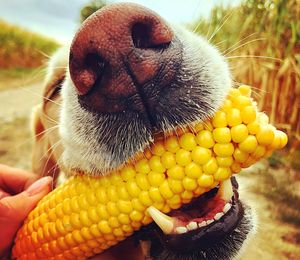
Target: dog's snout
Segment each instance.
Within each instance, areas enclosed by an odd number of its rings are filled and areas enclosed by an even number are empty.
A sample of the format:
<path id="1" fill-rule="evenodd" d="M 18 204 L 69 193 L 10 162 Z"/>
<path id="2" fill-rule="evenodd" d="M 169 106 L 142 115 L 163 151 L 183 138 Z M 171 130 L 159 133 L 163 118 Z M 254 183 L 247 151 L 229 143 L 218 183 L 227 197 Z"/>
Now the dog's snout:
<path id="1" fill-rule="evenodd" d="M 128 4 L 117 4 L 105 7 L 88 18 L 76 35 L 71 46 L 69 66 L 72 80 L 76 88 L 81 104 L 95 111 L 108 113 L 115 112 L 119 112 L 128 109 L 128 104 L 135 104 L 134 110 L 145 110 L 145 106 L 144 101 L 149 99 L 143 85 L 152 81 L 160 71 L 162 66 L 166 66 L 164 75 L 160 85 L 168 85 L 163 83 L 169 81 L 174 73 L 175 67 L 172 57 L 175 49 L 170 46 L 174 38 L 173 31 L 163 19 L 151 10 L 141 6 L 127 3 Z"/>

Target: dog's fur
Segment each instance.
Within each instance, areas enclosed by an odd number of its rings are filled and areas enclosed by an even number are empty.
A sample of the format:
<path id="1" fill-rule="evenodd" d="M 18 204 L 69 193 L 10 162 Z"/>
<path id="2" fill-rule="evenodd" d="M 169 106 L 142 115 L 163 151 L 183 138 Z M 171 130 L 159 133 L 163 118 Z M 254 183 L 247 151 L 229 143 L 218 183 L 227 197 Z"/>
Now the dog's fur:
<path id="1" fill-rule="evenodd" d="M 94 175 L 105 174 L 109 171 L 122 165 L 134 154 L 145 148 L 152 142 L 153 138 L 149 129 L 135 118 L 126 119 L 126 115 L 121 116 L 109 115 L 96 115 L 82 108 L 78 100 L 74 85 L 70 77 L 68 66 L 69 46 L 65 46 L 53 55 L 49 61 L 45 85 L 44 98 L 42 104 L 34 109 L 34 131 L 36 140 L 33 155 L 33 170 L 41 175 L 53 175 L 63 181 L 63 172 L 74 170 Z M 174 88 L 176 92 L 171 98 L 168 104 L 164 104 L 165 113 L 177 107 L 177 112 L 183 120 L 171 120 L 168 114 L 161 114 L 160 130 L 168 131 L 179 125 L 189 124 L 195 121 L 201 121 L 210 116 L 217 110 L 226 96 L 232 84 L 230 72 L 227 64 L 221 54 L 203 38 L 190 32 L 179 26 L 173 26 L 174 33 L 183 46 L 182 65 L 176 77 Z M 186 259 L 229 259 L 236 255 L 247 236 L 248 231 L 236 229 L 241 241 L 234 239 L 229 239 L 224 247 L 213 247 L 206 256 L 195 254 Z M 119 243 L 121 248 L 123 243 L 129 243 L 127 251 L 134 250 L 137 259 L 141 258 L 141 249 L 127 241 Z M 116 259 L 119 251 L 107 251 L 113 254 L 105 253 L 103 259 Z M 252 226 L 250 209 L 248 209 L 246 221 L 250 222 L 240 227 L 246 229 Z M 164 250 L 159 259 L 168 259 L 173 253 Z M 124 260 L 124 251 L 120 257 Z"/>

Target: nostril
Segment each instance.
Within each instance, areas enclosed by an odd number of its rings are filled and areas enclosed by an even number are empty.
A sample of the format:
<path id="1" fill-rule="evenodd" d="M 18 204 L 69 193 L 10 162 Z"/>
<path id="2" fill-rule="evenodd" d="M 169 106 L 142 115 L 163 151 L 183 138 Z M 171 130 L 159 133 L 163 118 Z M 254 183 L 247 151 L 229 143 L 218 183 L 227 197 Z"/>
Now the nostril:
<path id="1" fill-rule="evenodd" d="M 82 64 L 82 68 L 80 65 L 75 66 L 71 66 L 70 68 L 73 73 L 70 74 L 73 75 L 73 80 L 77 89 L 79 94 L 82 95 L 87 94 L 90 89 L 92 89 L 95 84 L 100 84 L 100 82 L 104 74 L 104 71 L 107 63 L 105 61 L 99 54 L 95 53 L 88 53 L 80 64 Z M 72 56 L 70 56 L 70 61 L 73 61 Z M 77 67 L 75 70 L 72 68 Z M 70 63 L 73 65 L 74 62 Z"/>
<path id="2" fill-rule="evenodd" d="M 132 36 L 133 43 L 136 48 L 146 49 L 147 48 L 158 49 L 162 49 L 167 48 L 170 43 L 171 42 L 154 43 L 153 40 L 153 34 L 152 29 L 153 29 L 151 24 L 141 23 L 135 23 L 132 27 L 131 38 Z"/>

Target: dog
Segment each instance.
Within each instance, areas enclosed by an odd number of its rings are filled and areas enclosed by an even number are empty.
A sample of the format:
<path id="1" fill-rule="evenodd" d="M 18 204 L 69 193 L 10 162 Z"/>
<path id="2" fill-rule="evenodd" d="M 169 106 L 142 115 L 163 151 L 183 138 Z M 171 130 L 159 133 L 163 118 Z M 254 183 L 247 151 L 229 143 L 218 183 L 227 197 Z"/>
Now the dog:
<path id="1" fill-rule="evenodd" d="M 155 133 L 167 133 L 178 127 L 205 120 L 217 111 L 226 97 L 233 82 L 228 65 L 219 51 L 202 37 L 194 34 L 181 26 L 170 25 L 154 12 L 137 4 L 122 3 L 109 5 L 96 12 L 85 21 L 75 36 L 71 45 L 60 48 L 49 61 L 42 102 L 34 111 L 34 126 L 35 142 L 33 154 L 33 170 L 42 176 L 49 174 L 53 175 L 57 183 L 63 182 L 71 171 L 96 176 L 105 175 L 121 166 L 152 143 Z M 232 178 L 233 209 L 224 214 L 225 222 L 214 221 L 210 225 L 187 231 L 179 236 L 167 236 L 158 231 L 159 227 L 154 223 L 146 226 L 129 238 L 95 258 L 98 259 L 233 259 L 239 255 L 255 229 L 252 210 L 238 198 L 238 183 Z M 207 205 L 217 192 L 218 187 L 201 196 L 202 205 Z M 190 204 L 181 208 L 182 212 L 189 210 Z"/>

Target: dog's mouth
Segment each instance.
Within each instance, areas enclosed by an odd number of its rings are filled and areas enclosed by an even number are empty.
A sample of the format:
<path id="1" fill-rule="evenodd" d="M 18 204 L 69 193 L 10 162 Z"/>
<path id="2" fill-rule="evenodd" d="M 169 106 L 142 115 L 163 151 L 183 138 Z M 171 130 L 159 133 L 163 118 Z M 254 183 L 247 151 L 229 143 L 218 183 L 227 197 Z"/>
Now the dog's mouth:
<path id="1" fill-rule="evenodd" d="M 173 210 L 167 215 L 152 207 L 149 209 L 149 213 L 155 222 L 145 227 L 141 231 L 142 240 L 147 240 L 158 241 L 167 249 L 177 252 L 185 253 L 196 250 L 204 250 L 221 241 L 232 233 L 236 229 L 244 215 L 244 211 L 241 203 L 239 200 L 238 185 L 234 177 L 229 180 L 222 182 L 218 187 L 214 188 L 198 197 L 194 199 L 188 204 L 183 205 L 180 209 Z"/>

